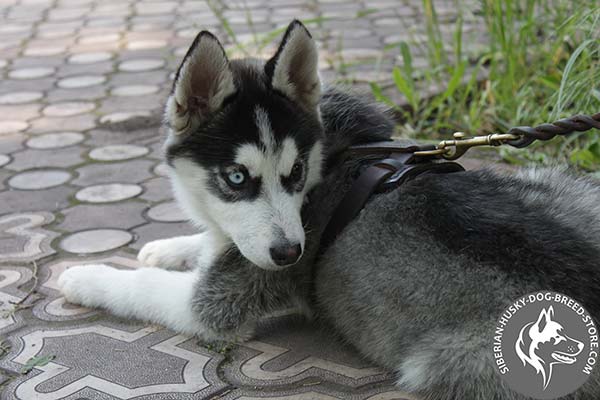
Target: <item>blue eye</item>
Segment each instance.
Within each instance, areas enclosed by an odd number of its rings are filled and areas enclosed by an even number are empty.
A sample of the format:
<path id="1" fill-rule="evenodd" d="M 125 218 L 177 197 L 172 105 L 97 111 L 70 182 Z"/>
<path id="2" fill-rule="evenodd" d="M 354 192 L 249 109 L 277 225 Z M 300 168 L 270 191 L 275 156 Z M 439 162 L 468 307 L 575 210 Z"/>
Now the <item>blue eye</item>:
<path id="1" fill-rule="evenodd" d="M 227 179 L 229 183 L 235 186 L 239 186 L 243 184 L 244 183 L 246 179 L 246 175 L 241 171 L 235 171 L 228 174 Z"/>

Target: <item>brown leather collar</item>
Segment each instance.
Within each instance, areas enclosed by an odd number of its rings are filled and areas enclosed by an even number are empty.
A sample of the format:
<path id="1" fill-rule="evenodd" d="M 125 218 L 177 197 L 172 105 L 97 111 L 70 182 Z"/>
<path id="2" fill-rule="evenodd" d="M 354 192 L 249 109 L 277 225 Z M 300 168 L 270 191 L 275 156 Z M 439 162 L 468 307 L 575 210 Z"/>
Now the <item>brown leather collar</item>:
<path id="1" fill-rule="evenodd" d="M 376 155 L 383 157 L 373 161 L 358 177 L 334 211 L 330 220 L 321 238 L 321 250 L 325 249 L 359 213 L 373 194 L 385 192 L 395 189 L 404 183 L 426 173 L 447 173 L 465 171 L 460 164 L 453 162 L 435 162 L 428 158 L 420 158 L 413 155 L 414 151 L 422 150 L 424 146 L 402 146 L 399 142 L 387 141 L 349 147 L 349 157 Z"/>

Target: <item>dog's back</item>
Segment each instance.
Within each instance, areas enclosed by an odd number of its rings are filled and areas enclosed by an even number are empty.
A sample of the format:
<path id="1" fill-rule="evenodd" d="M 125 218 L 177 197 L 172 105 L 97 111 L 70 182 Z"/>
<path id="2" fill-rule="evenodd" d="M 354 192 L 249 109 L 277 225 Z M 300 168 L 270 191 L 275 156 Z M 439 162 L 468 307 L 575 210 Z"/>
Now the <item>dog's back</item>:
<path id="1" fill-rule="evenodd" d="M 320 309 L 347 339 L 376 361 L 398 372 L 400 387 L 420 393 L 425 399 L 511 399 L 520 397 L 504 387 L 492 368 L 491 335 L 496 319 L 514 299 L 537 290 L 551 290 L 564 293 L 580 300 L 597 320 L 600 315 L 600 284 L 598 262 L 600 258 L 599 186 L 592 181 L 551 169 L 547 170 L 530 170 L 510 176 L 486 170 L 419 178 L 390 193 L 376 196 L 326 253 L 317 267 L 316 286 Z M 581 399 L 596 399 L 600 394 L 599 379 L 596 373 L 580 391 Z"/>

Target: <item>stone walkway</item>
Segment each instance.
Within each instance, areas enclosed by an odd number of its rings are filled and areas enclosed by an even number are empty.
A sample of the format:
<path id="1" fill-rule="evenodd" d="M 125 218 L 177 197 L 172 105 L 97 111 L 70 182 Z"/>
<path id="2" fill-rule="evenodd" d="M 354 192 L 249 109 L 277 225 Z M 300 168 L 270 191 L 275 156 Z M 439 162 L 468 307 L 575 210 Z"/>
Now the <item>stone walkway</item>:
<path id="1" fill-rule="evenodd" d="M 380 400 L 409 398 L 393 388 L 393 377 L 365 362 L 350 349 L 314 327 L 284 317 L 266 326 L 255 341 L 236 346 L 222 345 L 207 346 L 159 327 L 116 319 L 99 312 L 67 304 L 57 291 L 56 278 L 70 265 L 101 262 L 124 268 L 139 268 L 134 255 L 147 241 L 194 232 L 173 202 L 161 159 L 162 132 L 157 124 L 174 69 L 196 33 L 205 27 L 225 39 L 230 29 L 237 37 L 225 40 L 232 55 L 247 52 L 267 54 L 273 49 L 270 32 L 285 25 L 294 17 L 311 20 L 308 24 L 320 42 L 325 80 L 343 78 L 358 84 L 375 79 L 386 80 L 397 53 L 382 53 L 381 48 L 400 40 L 408 40 L 416 51 L 415 65 L 422 65 L 424 57 L 419 45 L 424 39 L 424 25 L 418 1 L 400 0 L 349 1 L 251 0 L 231 2 L 178 1 L 93 0 L 0 0 L 0 251 L 0 396 L 1 400 L 106 399 L 363 399 Z M 446 34 L 451 32 L 456 11 L 451 1 L 438 1 L 438 10 Z M 477 19 L 465 22 L 467 33 L 475 31 Z M 220 18 L 228 20 L 228 30 Z"/>

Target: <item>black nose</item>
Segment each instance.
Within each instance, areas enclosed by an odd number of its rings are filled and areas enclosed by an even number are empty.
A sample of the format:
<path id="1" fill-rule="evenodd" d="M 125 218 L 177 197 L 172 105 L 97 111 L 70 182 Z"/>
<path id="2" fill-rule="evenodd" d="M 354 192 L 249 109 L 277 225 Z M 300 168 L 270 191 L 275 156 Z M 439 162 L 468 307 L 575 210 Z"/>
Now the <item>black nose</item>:
<path id="1" fill-rule="evenodd" d="M 270 248 L 270 254 L 272 259 L 276 265 L 280 266 L 284 266 L 293 264 L 298 261 L 302 253 L 302 249 L 300 244 L 291 244 L 288 242 L 277 244 Z"/>

